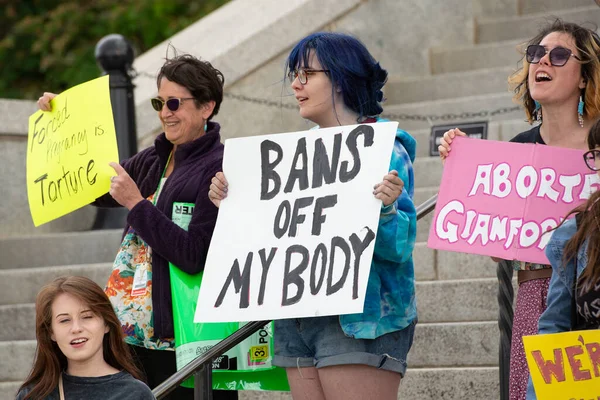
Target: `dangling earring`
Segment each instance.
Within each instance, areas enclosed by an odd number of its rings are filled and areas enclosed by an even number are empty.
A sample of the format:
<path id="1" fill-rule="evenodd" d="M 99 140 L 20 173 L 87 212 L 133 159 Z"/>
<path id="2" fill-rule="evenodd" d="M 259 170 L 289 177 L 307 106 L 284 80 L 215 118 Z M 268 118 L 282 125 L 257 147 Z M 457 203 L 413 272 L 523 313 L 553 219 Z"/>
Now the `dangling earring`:
<path id="1" fill-rule="evenodd" d="M 537 101 L 535 101 L 535 109 L 534 111 L 536 115 L 536 119 L 538 122 L 542 122 L 542 115 L 541 104 Z"/>
<path id="2" fill-rule="evenodd" d="M 581 95 L 579 100 L 578 107 L 578 119 L 580 127 L 584 128 L 584 121 L 583 116 L 584 108 L 585 104 L 582 98 L 582 96 Z"/>

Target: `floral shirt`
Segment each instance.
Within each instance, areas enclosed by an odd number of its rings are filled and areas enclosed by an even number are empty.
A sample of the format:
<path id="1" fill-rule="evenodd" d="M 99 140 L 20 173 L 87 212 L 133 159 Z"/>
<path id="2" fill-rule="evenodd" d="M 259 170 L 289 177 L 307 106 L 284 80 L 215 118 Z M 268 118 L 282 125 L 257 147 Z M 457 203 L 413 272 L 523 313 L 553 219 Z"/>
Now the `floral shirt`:
<path id="1" fill-rule="evenodd" d="M 121 323 L 126 343 L 155 350 L 174 350 L 174 339 L 160 339 L 154 335 L 154 327 L 152 301 L 152 272 L 151 249 L 137 233 L 130 227 L 123 240 L 113 265 L 113 270 L 106 285 L 105 292 L 110 300 Z M 148 197 L 151 202 L 154 198 L 154 194 Z"/>
<path id="2" fill-rule="evenodd" d="M 542 264 L 513 260 L 512 262 L 513 270 L 517 271 L 522 270 L 536 270 L 547 269 L 551 268 L 551 266 L 547 264 Z"/>

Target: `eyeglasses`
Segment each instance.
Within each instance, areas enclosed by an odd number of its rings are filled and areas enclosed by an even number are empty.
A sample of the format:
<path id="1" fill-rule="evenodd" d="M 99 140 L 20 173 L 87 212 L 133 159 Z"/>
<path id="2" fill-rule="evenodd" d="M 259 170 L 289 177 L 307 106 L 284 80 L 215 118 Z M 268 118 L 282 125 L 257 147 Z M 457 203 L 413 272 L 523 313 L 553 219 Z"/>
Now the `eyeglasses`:
<path id="1" fill-rule="evenodd" d="M 302 68 L 295 70 L 290 70 L 288 74 L 288 78 L 290 83 L 294 81 L 297 77 L 299 81 L 302 85 L 307 84 L 308 80 L 308 75 L 319 72 L 327 73 L 331 71 L 327 70 L 319 69 L 313 69 Z"/>
<path id="2" fill-rule="evenodd" d="M 545 47 L 541 45 L 529 45 L 526 50 L 526 61 L 532 64 L 537 64 L 544 57 L 546 53 L 549 53 L 549 57 L 551 65 L 561 67 L 565 65 L 570 58 L 573 57 L 580 61 L 580 58 L 573 54 L 571 50 L 563 47 L 556 47 L 549 51 Z"/>
<path id="3" fill-rule="evenodd" d="M 596 164 L 600 165 L 600 150 L 593 149 L 585 153 L 584 153 L 583 157 L 588 168 L 594 171 L 599 171 L 600 169 Z"/>
<path id="4" fill-rule="evenodd" d="M 186 100 L 194 100 L 193 96 L 188 98 L 170 98 L 166 100 L 166 101 L 160 98 L 152 98 L 151 101 L 152 106 L 156 111 L 161 112 L 165 104 L 170 111 L 173 112 L 177 111 L 185 99 Z"/>

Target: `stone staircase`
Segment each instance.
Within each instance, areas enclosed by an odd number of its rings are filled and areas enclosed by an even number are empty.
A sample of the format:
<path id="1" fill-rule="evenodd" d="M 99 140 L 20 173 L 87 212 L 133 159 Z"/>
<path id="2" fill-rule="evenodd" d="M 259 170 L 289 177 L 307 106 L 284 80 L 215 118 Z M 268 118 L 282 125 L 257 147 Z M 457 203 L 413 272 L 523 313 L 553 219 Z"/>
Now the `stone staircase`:
<path id="1" fill-rule="evenodd" d="M 422 330 L 416 332 L 414 346 L 409 355 L 409 372 L 400 389 L 399 399 L 490 399 L 499 397 L 498 344 L 499 344 L 496 266 L 489 258 L 463 254 L 429 250 L 425 246 L 432 220 L 432 214 L 419 221 L 415 256 L 418 284 L 420 326 Z M 540 26 L 555 17 L 574 22 L 600 22 L 600 9 L 594 2 L 581 0 L 565 1 L 541 1 L 531 0 L 521 2 L 523 15 L 517 17 L 487 18 L 478 19 L 475 24 L 476 44 L 430 49 L 430 77 L 392 78 L 386 88 L 387 105 L 384 112 L 391 114 L 437 115 L 471 113 L 513 108 L 512 93 L 508 92 L 507 77 L 518 68 L 518 62 L 521 57 L 517 47 L 536 34 Z M 415 204 L 420 204 L 437 192 L 442 175 L 441 162 L 435 157 L 428 157 L 430 129 L 430 122 L 415 120 L 400 120 L 400 126 L 412 133 L 418 142 L 417 160 L 414 165 L 416 186 Z M 491 116 L 468 115 L 460 121 L 488 120 L 488 140 L 508 140 L 520 132 L 530 128 L 521 110 Z M 464 329 L 466 334 L 460 356 L 446 363 L 446 347 L 456 349 L 459 343 L 449 344 L 456 338 L 446 335 L 454 329 Z M 422 289 L 434 285 L 442 290 L 436 299 L 426 298 L 430 293 Z M 446 309 L 446 299 L 459 294 L 461 305 L 459 310 L 454 302 Z M 422 364 L 422 353 L 432 351 L 432 358 L 428 364 Z M 435 337 L 420 336 L 430 329 L 435 331 Z M 444 308 L 434 315 L 428 314 L 432 308 Z M 434 120 L 433 124 L 448 124 Z M 478 336 L 486 330 L 486 337 Z M 430 254 L 420 253 L 428 250 Z"/>
<path id="2" fill-rule="evenodd" d="M 425 244 L 432 218 L 431 214 L 418 223 L 418 241 L 414 254 L 416 269 L 419 319 L 413 348 L 409 356 L 409 370 L 399 392 L 399 398 L 420 400 L 433 399 L 490 399 L 499 397 L 498 368 L 497 284 L 495 264 L 487 257 L 435 251 L 427 248 Z M 552 14 L 574 22 L 600 21 L 600 8 L 591 0 L 522 0 L 518 2 L 520 16 L 496 18 L 490 15 L 475 21 L 476 44 L 430 49 L 430 75 L 426 77 L 405 78 L 391 77 L 386 89 L 387 104 L 384 111 L 388 114 L 442 115 L 494 110 L 515 107 L 507 90 L 506 78 L 518 65 L 517 45 L 535 34 L 539 25 Z M 0 400 L 13 399 L 16 390 L 30 369 L 35 348 L 34 301 L 36 293 L 43 284 L 60 275 L 73 274 L 88 276 L 104 286 L 120 239 L 120 230 L 34 235 L 0 239 Z M 418 141 L 418 156 L 414 166 L 416 181 L 415 203 L 419 204 L 436 193 L 443 173 L 439 159 L 428 157 L 430 124 L 426 121 L 400 120 L 400 127 L 412 133 Z M 475 115 L 464 120 L 489 120 L 488 139 L 507 140 L 527 127 L 523 112 L 517 111 L 484 118 Z M 243 392 L 242 399 L 290 399 L 289 394 L 275 393 Z"/>
<path id="3" fill-rule="evenodd" d="M 496 362 L 497 338 L 495 296 L 487 295 L 495 292 L 496 280 L 491 278 L 436 280 L 436 276 L 457 277 L 453 271 L 436 271 L 433 252 L 420 242 L 415 252 L 415 260 L 418 266 L 419 281 L 417 287 L 420 321 L 415 339 L 415 349 L 410 356 L 413 369 L 405 385 L 411 392 L 420 393 L 420 387 L 427 387 L 431 377 L 442 374 L 454 382 L 477 379 L 476 390 L 482 390 L 485 385 L 492 384 L 491 391 L 495 388 L 496 369 L 492 367 Z M 10 399 L 30 369 L 35 349 L 35 311 L 33 302 L 40 287 L 55 277 L 63 275 L 86 275 L 103 286 L 110 272 L 115 251 L 119 244 L 121 231 L 117 230 L 33 236 L 0 240 L 0 252 L 3 256 L 0 262 L 0 358 L 0 400 Z M 475 348 L 473 352 L 463 353 L 465 348 Z M 257 394 L 246 393 L 245 398 L 253 398 Z M 35 252 L 26 250 L 34 245 Z M 465 297 L 473 300 L 465 303 Z M 456 368 L 468 366 L 467 370 Z"/>

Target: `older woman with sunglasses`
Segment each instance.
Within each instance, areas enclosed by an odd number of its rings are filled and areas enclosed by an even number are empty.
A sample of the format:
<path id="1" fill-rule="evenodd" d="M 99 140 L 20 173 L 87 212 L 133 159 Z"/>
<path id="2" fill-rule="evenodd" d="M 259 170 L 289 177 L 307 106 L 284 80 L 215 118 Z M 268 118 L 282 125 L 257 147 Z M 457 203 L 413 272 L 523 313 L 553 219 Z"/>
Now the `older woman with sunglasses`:
<path id="1" fill-rule="evenodd" d="M 579 25 L 557 20 L 543 28 L 528 44 L 523 62 L 523 67 L 509 78 L 509 83 L 514 88 L 515 100 L 523 105 L 529 123 L 540 122 L 535 127 L 514 137 L 510 142 L 535 143 L 583 150 L 587 149 L 586 139 L 591 126 L 600 114 L 600 61 L 600 39 L 594 31 Z M 538 330 L 538 320 L 545 309 L 550 279 L 552 272 L 550 265 L 533 264 L 512 260 L 513 266 L 518 272 L 519 285 L 513 322 L 510 375 L 510 400 L 525 400 L 529 373 L 521 336 L 536 334 Z M 453 138 L 466 135 L 456 128 L 445 133 L 438 149 L 443 162 L 449 155 Z"/>
<path id="2" fill-rule="evenodd" d="M 142 366 L 150 387 L 155 387 L 176 371 L 174 332 L 169 267 L 170 263 L 189 274 L 202 272 L 216 220 L 217 209 L 207 197 L 211 179 L 222 168 L 223 148 L 220 138 L 220 125 L 210 120 L 218 113 L 223 96 L 224 75 L 209 63 L 188 55 L 180 55 L 166 61 L 157 75 L 158 96 L 150 101 L 165 131 L 156 138 L 154 145 L 119 164 L 111 163 L 115 171 L 108 194 L 96 200 L 95 205 L 102 207 L 126 207 L 129 211 L 122 244 L 116 258 L 106 291 L 121 322 L 125 338 Z M 193 390 L 180 387 L 167 397 L 174 399 L 193 399 Z M 42 110 L 49 110 L 52 93 L 45 93 L 37 102 Z M 214 399 L 237 399 L 237 392 L 215 391 Z M 194 210 L 190 215 L 175 215 L 183 204 Z"/>

